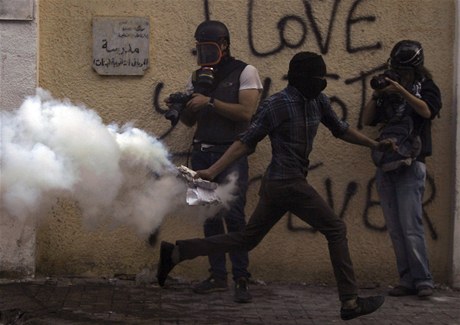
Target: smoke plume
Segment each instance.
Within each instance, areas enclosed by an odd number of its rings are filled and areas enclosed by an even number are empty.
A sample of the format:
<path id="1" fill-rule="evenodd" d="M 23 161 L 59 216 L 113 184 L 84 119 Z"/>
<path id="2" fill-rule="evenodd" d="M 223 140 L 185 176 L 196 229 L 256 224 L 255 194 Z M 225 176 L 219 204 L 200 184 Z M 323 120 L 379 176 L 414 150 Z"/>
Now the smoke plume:
<path id="1" fill-rule="evenodd" d="M 18 110 L 10 112 L 1 111 L 0 175 L 1 191 L 0 212 L 22 221 L 32 218 L 38 219 L 43 216 L 58 198 L 70 198 L 76 201 L 81 210 L 84 224 L 97 225 L 108 220 L 115 225 L 123 224 L 132 226 L 140 236 L 145 236 L 157 230 L 165 216 L 177 213 L 204 217 L 215 213 L 222 206 L 194 207 L 187 206 L 185 199 L 187 184 L 178 176 L 176 167 L 170 160 L 169 154 L 164 145 L 153 136 L 131 125 L 119 126 L 115 124 L 105 125 L 96 112 L 83 106 L 77 106 L 67 101 L 54 100 L 48 92 L 38 88 L 36 96 L 27 98 Z M 234 179 L 227 184 L 218 188 L 217 192 L 226 205 L 233 197 Z"/>

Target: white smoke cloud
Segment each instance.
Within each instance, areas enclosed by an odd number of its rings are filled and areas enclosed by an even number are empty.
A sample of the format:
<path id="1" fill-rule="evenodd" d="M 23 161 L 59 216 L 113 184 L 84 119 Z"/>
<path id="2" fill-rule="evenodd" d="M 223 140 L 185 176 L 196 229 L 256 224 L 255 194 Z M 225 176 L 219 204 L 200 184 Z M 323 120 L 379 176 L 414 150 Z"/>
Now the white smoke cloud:
<path id="1" fill-rule="evenodd" d="M 185 200 L 187 186 L 183 179 L 177 177 L 177 170 L 170 160 L 169 153 L 163 144 L 154 137 L 131 125 L 105 125 L 95 111 L 82 106 L 77 106 L 67 101 L 54 100 L 49 92 L 38 88 L 36 96 L 27 98 L 18 110 L 11 112 L 1 112 L 0 175 L 1 212 L 23 221 L 32 218 L 39 219 L 60 197 L 73 198 L 81 209 L 84 223 L 91 225 L 97 225 L 108 220 L 116 225 L 125 224 L 132 226 L 140 235 L 145 236 L 159 228 L 165 216 L 177 213 L 204 217 L 214 214 L 222 206 L 191 207 L 187 206 Z M 233 197 L 235 179 L 231 178 L 227 185 L 220 186 L 216 191 L 226 206 Z"/>

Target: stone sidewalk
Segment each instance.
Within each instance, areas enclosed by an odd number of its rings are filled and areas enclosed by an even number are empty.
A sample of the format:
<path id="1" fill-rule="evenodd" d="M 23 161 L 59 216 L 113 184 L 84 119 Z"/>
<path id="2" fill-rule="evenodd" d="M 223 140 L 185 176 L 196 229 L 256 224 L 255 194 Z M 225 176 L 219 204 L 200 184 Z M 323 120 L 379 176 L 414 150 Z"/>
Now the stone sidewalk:
<path id="1" fill-rule="evenodd" d="M 361 324 L 420 324 L 452 325 L 460 324 L 460 291 L 447 288 L 437 288 L 433 297 L 427 300 L 419 300 L 416 296 L 398 298 L 387 297 L 384 305 L 375 313 L 346 322 L 342 321 L 339 316 L 339 304 L 335 287 L 302 285 L 297 283 L 264 283 L 260 281 L 250 286 L 254 302 L 246 304 L 237 304 L 232 301 L 233 290 L 207 295 L 199 295 L 192 293 L 189 282 L 176 280 L 167 280 L 167 287 L 161 288 L 154 284 L 142 285 L 130 278 L 100 279 L 69 278 L 36 279 L 28 281 L 0 281 L 0 325 L 37 324 L 138 324 L 169 325 L 173 324 L 194 325 L 254 325 Z M 360 289 L 361 296 L 384 294 L 388 288 Z"/>

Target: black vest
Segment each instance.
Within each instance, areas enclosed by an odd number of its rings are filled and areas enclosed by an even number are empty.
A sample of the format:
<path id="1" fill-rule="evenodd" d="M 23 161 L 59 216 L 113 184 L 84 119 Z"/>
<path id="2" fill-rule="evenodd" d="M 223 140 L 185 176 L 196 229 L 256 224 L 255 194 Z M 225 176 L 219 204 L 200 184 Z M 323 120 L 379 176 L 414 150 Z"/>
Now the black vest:
<path id="1" fill-rule="evenodd" d="M 216 112 L 214 108 L 209 107 L 205 107 L 198 112 L 197 117 L 197 126 L 194 137 L 196 141 L 214 144 L 231 144 L 241 132 L 245 131 L 249 125 L 249 122 L 244 122 L 240 121 L 236 122 L 222 116 Z M 221 74 L 217 73 L 216 78 L 219 80 L 216 87 L 212 90 L 208 96 L 229 103 L 239 103 L 240 76 L 247 64 L 238 60 L 232 60 L 229 67 L 222 67 L 221 71 L 228 70 Z"/>

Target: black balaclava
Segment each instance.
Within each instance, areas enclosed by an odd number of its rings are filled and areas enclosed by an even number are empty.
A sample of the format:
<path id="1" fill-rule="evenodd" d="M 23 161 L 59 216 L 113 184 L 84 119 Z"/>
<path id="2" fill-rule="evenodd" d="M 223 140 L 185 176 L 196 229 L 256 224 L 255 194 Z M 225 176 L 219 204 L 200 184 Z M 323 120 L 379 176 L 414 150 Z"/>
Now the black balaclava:
<path id="1" fill-rule="evenodd" d="M 326 72 L 326 66 L 321 55 L 310 52 L 298 52 L 291 60 L 289 64 L 288 79 L 290 85 L 298 89 L 302 94 L 302 95 L 308 99 L 315 99 L 326 87 L 328 82 L 324 79 Z"/>

